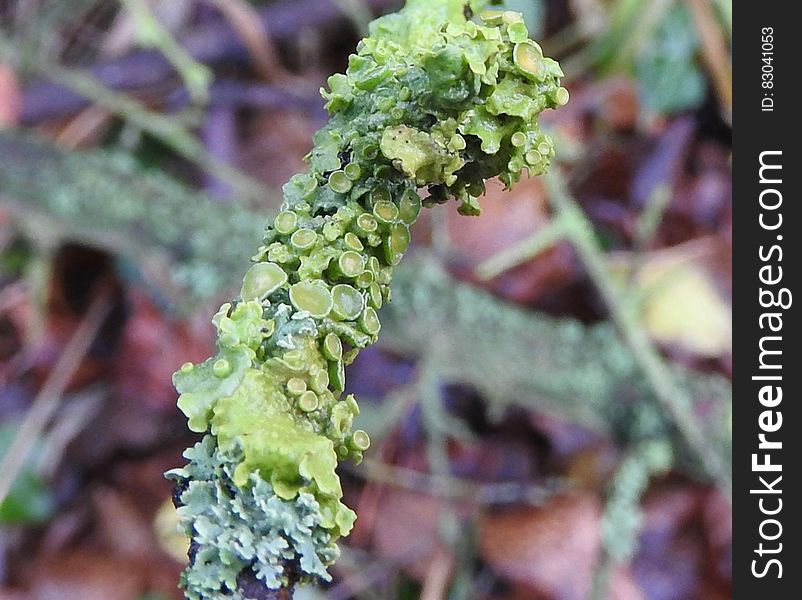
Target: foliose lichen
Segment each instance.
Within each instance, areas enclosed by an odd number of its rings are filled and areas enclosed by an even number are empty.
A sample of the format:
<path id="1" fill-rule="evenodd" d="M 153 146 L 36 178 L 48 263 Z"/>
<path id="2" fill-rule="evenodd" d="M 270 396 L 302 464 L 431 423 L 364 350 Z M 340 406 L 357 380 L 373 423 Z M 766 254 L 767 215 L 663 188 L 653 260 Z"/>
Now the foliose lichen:
<path id="1" fill-rule="evenodd" d="M 233 469 L 237 462 L 237 452 L 225 453 L 217 446 L 213 437 L 208 435 L 183 455 L 190 461 L 185 467 L 167 473 L 182 490 L 178 512 L 184 532 L 193 537 L 192 563 L 183 575 L 182 582 L 191 598 L 217 597 L 223 589 L 237 591 L 239 578 L 244 569 L 252 567 L 256 575 L 270 588 L 280 587 L 285 577 L 285 564 L 296 560 L 303 573 L 326 580 L 330 579 L 325 567 L 339 555 L 331 531 L 323 527 L 320 506 L 312 494 L 301 492 L 290 501 L 281 499 L 274 491 L 271 485 L 255 473 L 251 474 L 248 486 L 238 486 L 233 481 Z"/>
<path id="2" fill-rule="evenodd" d="M 199 365 L 186 364 L 174 375 L 180 406 L 193 431 L 208 434 L 201 446 L 190 452 L 190 465 L 178 476 L 187 488 L 180 496 L 182 520 L 193 541 L 193 560 L 183 580 L 189 598 L 233 597 L 238 593 L 236 572 L 251 570 L 270 589 L 289 584 L 288 564 L 302 581 L 327 578 L 325 567 L 335 559 L 334 542 L 350 532 L 356 515 L 342 503 L 342 488 L 335 470 L 339 459 L 360 460 L 370 441 L 366 432 L 351 428 L 359 409 L 353 395 L 345 395 L 345 368 L 360 350 L 375 342 L 381 327 L 377 312 L 390 298 L 391 274 L 410 244 L 409 230 L 423 207 L 457 198 L 463 214 L 477 214 L 487 178 L 498 177 L 509 187 L 526 172 L 534 176 L 545 171 L 554 153 L 551 139 L 539 129 L 538 114 L 567 102 L 567 91 L 558 84 L 563 71 L 529 37 L 520 13 L 487 10 L 476 23 L 463 2 L 410 0 L 401 12 L 377 19 L 350 59 L 346 73 L 331 76 L 323 93 L 331 119 L 315 136 L 307 173 L 295 175 L 284 187 L 282 210 L 266 228 L 264 240 L 243 280 L 239 299 L 223 305 L 213 320 L 218 332 L 218 354 Z"/>

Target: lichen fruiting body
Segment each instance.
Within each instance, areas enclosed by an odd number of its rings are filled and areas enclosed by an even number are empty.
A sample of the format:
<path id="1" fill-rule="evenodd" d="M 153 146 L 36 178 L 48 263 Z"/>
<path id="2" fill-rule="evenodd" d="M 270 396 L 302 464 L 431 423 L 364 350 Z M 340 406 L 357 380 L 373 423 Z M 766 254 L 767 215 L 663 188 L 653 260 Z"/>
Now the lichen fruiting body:
<path id="1" fill-rule="evenodd" d="M 529 37 L 520 13 L 487 11 L 478 23 L 467 19 L 462 1 L 410 1 L 401 12 L 377 19 L 350 59 L 346 73 L 331 76 L 323 93 L 331 120 L 315 136 L 307 173 L 295 175 L 285 186 L 282 209 L 267 227 L 264 242 L 244 277 L 239 299 L 223 305 L 213 320 L 218 332 L 218 354 L 199 365 L 185 364 L 173 377 L 180 396 L 178 403 L 193 431 L 207 434 L 203 442 L 186 453 L 190 465 L 170 473 L 178 481 L 181 522 L 192 539 L 191 562 L 183 578 L 188 598 L 237 597 L 237 574 L 250 570 L 270 589 L 297 580 L 329 579 L 325 568 L 336 558 L 336 540 L 350 531 L 356 515 L 342 503 L 342 488 L 335 470 L 339 459 L 359 460 L 370 443 L 365 431 L 351 429 L 359 408 L 352 394 L 344 396 L 346 367 L 360 350 L 375 342 L 381 328 L 377 312 L 390 298 L 392 272 L 409 246 L 409 229 L 423 207 L 456 197 L 464 214 L 477 214 L 486 179 L 498 177 L 509 187 L 524 174 L 542 174 L 554 154 L 551 139 L 538 128 L 539 113 L 567 102 L 567 92 L 558 84 L 563 72 Z"/>

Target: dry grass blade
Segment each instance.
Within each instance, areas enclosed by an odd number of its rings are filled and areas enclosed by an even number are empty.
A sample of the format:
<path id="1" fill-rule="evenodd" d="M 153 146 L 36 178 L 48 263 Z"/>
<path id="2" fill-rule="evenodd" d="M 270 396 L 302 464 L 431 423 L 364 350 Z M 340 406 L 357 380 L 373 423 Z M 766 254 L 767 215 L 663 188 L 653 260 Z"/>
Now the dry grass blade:
<path id="1" fill-rule="evenodd" d="M 94 301 L 70 340 L 42 388 L 32 403 L 7 453 L 0 463 L 0 505 L 6 499 L 32 448 L 58 408 L 65 389 L 95 338 L 111 307 L 110 292 L 104 289 Z"/>
<path id="2" fill-rule="evenodd" d="M 273 43 L 266 25 L 255 8 L 243 0 L 213 0 L 214 5 L 237 33 L 247 49 L 254 63 L 254 67 L 265 81 L 277 83 L 288 83 L 295 78 L 285 70 L 278 60 L 276 49 Z"/>
<path id="3" fill-rule="evenodd" d="M 455 564 L 455 560 L 453 554 L 441 548 L 435 554 L 425 578 L 421 592 L 420 600 L 439 600 L 447 598 L 449 584 L 451 580 Z"/>

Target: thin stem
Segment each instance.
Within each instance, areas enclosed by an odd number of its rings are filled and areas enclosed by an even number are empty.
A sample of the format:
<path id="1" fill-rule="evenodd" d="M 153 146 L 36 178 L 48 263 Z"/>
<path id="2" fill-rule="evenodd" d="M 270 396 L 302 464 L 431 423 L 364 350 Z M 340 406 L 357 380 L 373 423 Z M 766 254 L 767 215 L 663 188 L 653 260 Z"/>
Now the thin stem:
<path id="1" fill-rule="evenodd" d="M 0 463 L 0 505 L 4 502 L 33 447 L 40 438 L 42 433 L 60 404 L 64 391 L 88 350 L 111 307 L 109 291 L 104 290 L 93 302 L 85 316 L 71 338 L 44 385 L 34 400 L 18 430 L 17 435 Z"/>
<path id="2" fill-rule="evenodd" d="M 486 260 L 477 267 L 477 275 L 484 280 L 491 279 L 534 258 L 544 251 L 553 246 L 565 237 L 565 229 L 562 222 L 558 219 L 554 219 L 532 235 L 518 243 L 495 254 Z"/>
<path id="3" fill-rule="evenodd" d="M 209 97 L 209 87 L 213 79 L 213 75 L 210 69 L 205 65 L 196 61 L 185 48 L 178 43 L 171 34 L 160 22 L 158 18 L 152 11 L 148 3 L 143 0 L 122 0 L 125 7 L 133 19 L 139 39 L 143 45 L 156 48 L 173 67 L 182 79 L 191 98 L 199 104 L 205 104 Z"/>
<path id="4" fill-rule="evenodd" d="M 564 179 L 556 167 L 545 176 L 545 182 L 553 207 L 564 220 L 567 228 L 567 237 L 575 248 L 578 256 L 608 307 L 612 319 L 618 328 L 625 342 L 632 350 L 634 358 L 653 390 L 659 402 L 673 421 L 689 447 L 711 477 L 716 480 L 726 495 L 731 498 L 731 474 L 719 455 L 710 446 L 694 414 L 692 400 L 685 389 L 678 384 L 637 315 L 634 304 L 625 295 L 624 290 L 615 283 L 607 267 L 604 254 L 597 241 L 592 226 L 574 199 L 569 195 Z"/>
<path id="5" fill-rule="evenodd" d="M 522 502 L 533 505 L 541 505 L 560 490 L 560 486 L 555 482 L 540 486 L 517 482 L 479 483 L 471 480 L 449 475 L 434 475 L 370 459 L 365 459 L 359 469 L 348 470 L 353 474 L 375 482 L 458 501 L 465 500 L 487 505 L 502 505 Z"/>
<path id="6" fill-rule="evenodd" d="M 272 195 L 272 191 L 260 182 L 243 173 L 238 169 L 220 161 L 210 154 L 201 141 L 189 132 L 174 116 L 164 115 L 148 110 L 141 103 L 125 94 L 111 90 L 91 75 L 46 62 L 28 58 L 34 61 L 30 66 L 47 78 L 124 120 L 171 147 L 178 154 L 202 168 L 218 179 L 226 183 L 240 195 L 252 201 L 263 201 L 265 197 Z M 14 64 L 16 56 L 11 40 L 0 34 L 0 57 L 10 60 Z"/>
<path id="7" fill-rule="evenodd" d="M 159 114 L 148 110 L 137 101 L 122 93 L 114 92 L 89 75 L 63 68 L 57 65 L 43 66 L 42 73 L 57 83 L 91 101 L 165 143 L 180 155 L 201 167 L 215 177 L 226 183 L 239 194 L 251 200 L 261 199 L 272 193 L 261 183 L 228 164 L 221 162 L 210 154 L 200 140 L 187 131 L 174 117 Z"/>
<path id="8" fill-rule="evenodd" d="M 633 245 L 633 251 L 631 257 L 628 280 L 629 287 L 633 288 L 646 259 L 646 252 L 654 239 L 669 203 L 671 196 L 670 187 L 664 184 L 658 184 L 647 198 L 646 204 L 637 219 L 635 226 Z"/>
<path id="9" fill-rule="evenodd" d="M 732 85 L 732 72 L 731 61 L 727 44 L 728 35 L 715 13 L 715 8 L 710 2 L 703 0 L 685 0 L 693 16 L 697 32 L 699 36 L 703 59 L 711 75 L 721 106 L 724 118 L 731 123 L 733 106 Z"/>

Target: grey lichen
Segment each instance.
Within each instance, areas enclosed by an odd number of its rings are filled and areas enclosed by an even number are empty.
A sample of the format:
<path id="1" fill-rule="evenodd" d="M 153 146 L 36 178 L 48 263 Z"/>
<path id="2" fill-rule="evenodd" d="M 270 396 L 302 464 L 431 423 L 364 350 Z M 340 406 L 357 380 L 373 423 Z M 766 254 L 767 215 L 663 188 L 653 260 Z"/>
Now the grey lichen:
<path id="1" fill-rule="evenodd" d="M 158 169 L 145 169 L 131 156 L 113 148 L 88 151 L 65 151 L 26 132 L 0 131 L 0 203 L 14 215 L 18 224 L 38 246 L 56 245 L 64 238 L 78 239 L 87 244 L 110 250 L 131 260 L 130 266 L 142 269 L 149 283 L 158 285 L 160 294 L 167 292 L 174 307 L 188 310 L 197 306 L 198 300 L 215 296 L 241 279 L 244 257 L 251 253 L 263 233 L 263 217 L 236 205 L 219 203 Z M 279 204 L 268 199 L 265 204 Z"/>
<path id="2" fill-rule="evenodd" d="M 169 471 L 168 477 L 176 481 L 179 492 L 176 497 L 181 526 L 184 533 L 193 539 L 190 551 L 191 563 L 182 576 L 182 584 L 189 600 L 198 600 L 220 597 L 236 600 L 241 597 L 241 577 L 248 569 L 269 588 L 275 589 L 289 584 L 287 572 L 297 572 L 301 582 L 315 578 L 331 580 L 326 567 L 338 558 L 338 550 L 329 531 L 321 527 L 320 505 L 311 494 L 302 492 L 291 500 L 283 500 L 276 495 L 270 484 L 253 472 L 247 486 L 238 486 L 233 483 L 233 470 L 242 458 L 235 453 L 227 454 L 220 450 L 211 436 L 205 436 L 203 440 L 183 453 L 189 461 L 185 467 Z"/>
<path id="3" fill-rule="evenodd" d="M 493 414 L 500 414 L 514 404 L 615 437 L 623 446 L 664 437 L 671 439 L 679 469 L 691 475 L 708 481 L 710 476 L 688 449 L 664 412 L 638 366 L 632 352 L 609 321 L 589 326 L 568 318 L 555 318 L 515 307 L 473 287 L 456 282 L 429 256 L 410 257 L 396 272 L 393 281 L 393 301 L 381 310 L 384 335 L 380 344 L 390 351 L 427 360 L 443 382 L 468 384 L 480 392 Z M 699 373 L 676 364 L 671 370 L 678 383 L 695 402 L 692 409 L 711 449 L 729 465 L 732 449 L 731 427 L 722 425 L 731 422 L 731 385 L 726 377 L 713 373 Z M 429 351 L 437 339 L 448 341 L 437 354 Z"/>

